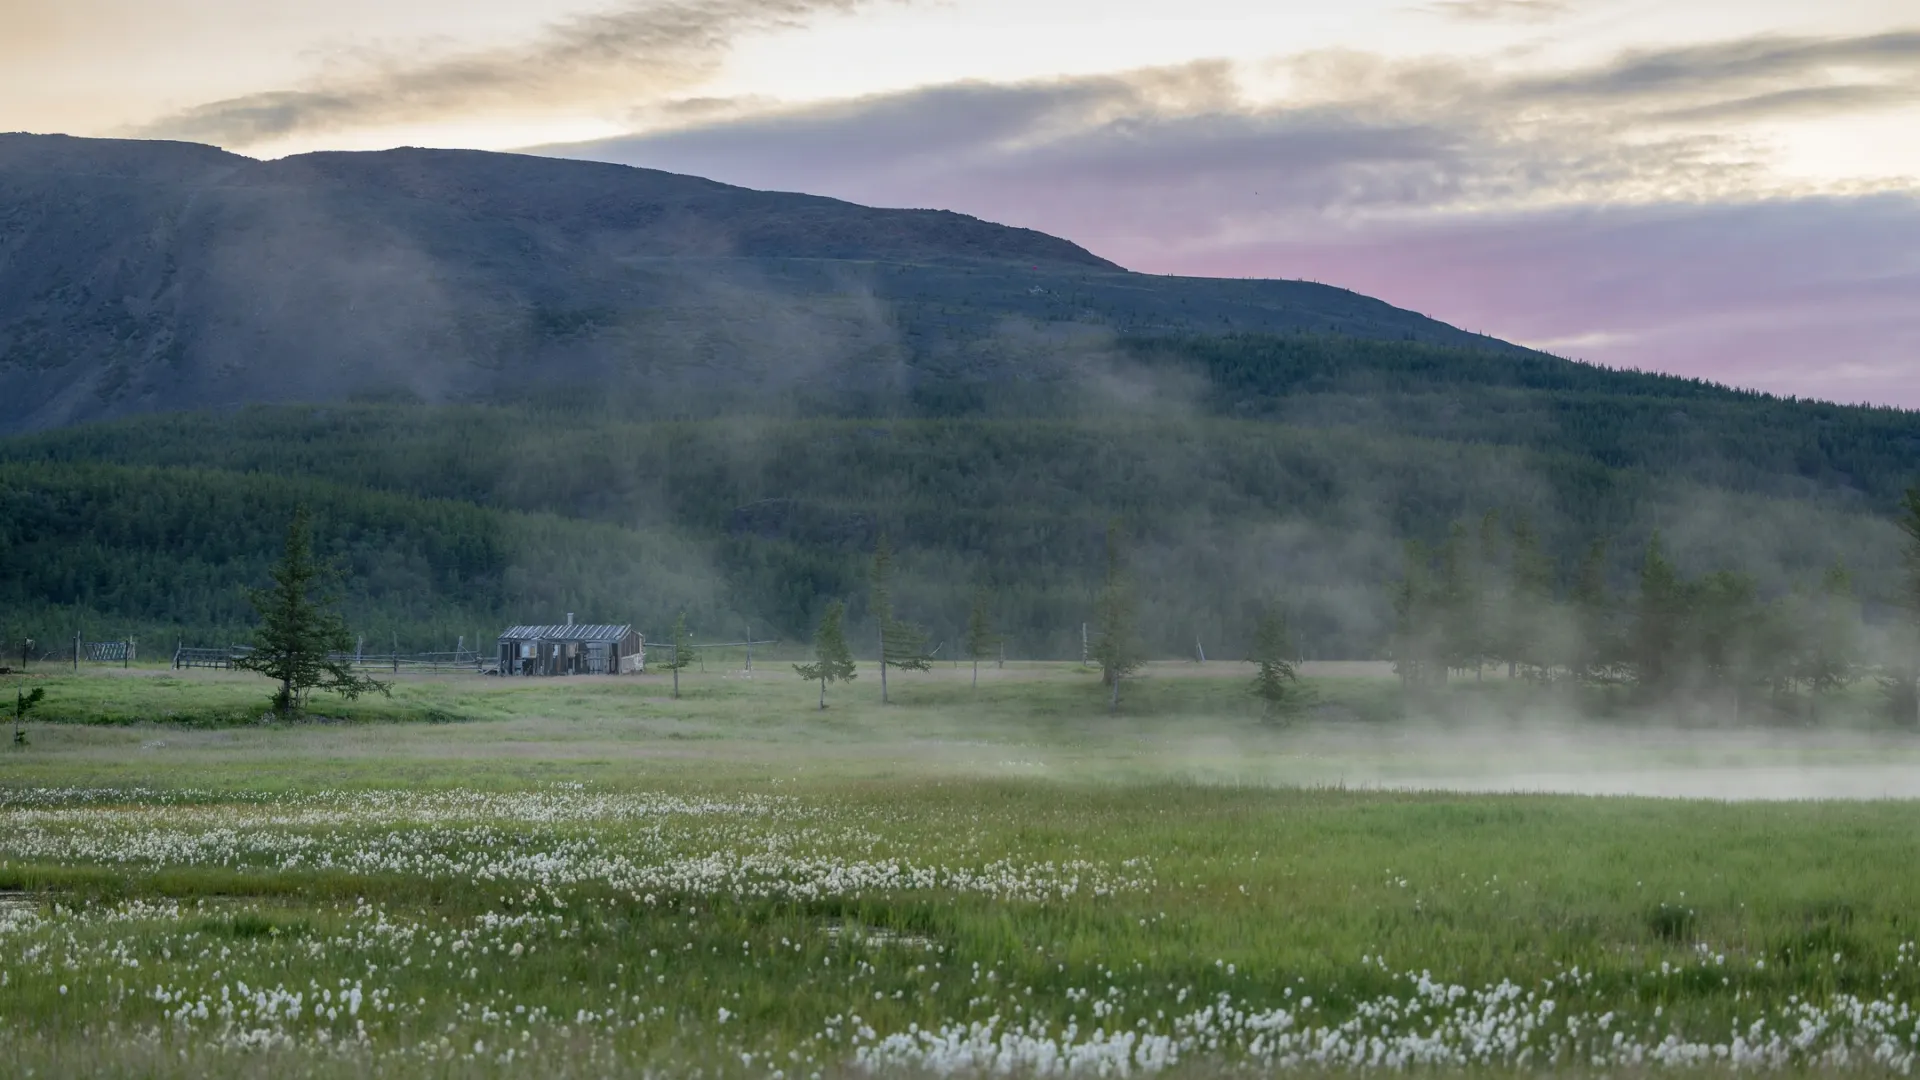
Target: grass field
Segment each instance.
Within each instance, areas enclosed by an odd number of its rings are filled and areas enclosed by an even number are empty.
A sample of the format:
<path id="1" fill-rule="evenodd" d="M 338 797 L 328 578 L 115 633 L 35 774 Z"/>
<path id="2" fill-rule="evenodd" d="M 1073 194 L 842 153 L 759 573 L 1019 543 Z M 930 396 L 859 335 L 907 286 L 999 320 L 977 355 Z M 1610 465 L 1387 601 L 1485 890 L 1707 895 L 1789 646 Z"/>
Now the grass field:
<path id="1" fill-rule="evenodd" d="M 895 706 L 881 708 L 869 668 L 821 714 L 807 685 L 763 659 L 753 676 L 717 663 L 672 700 L 662 678 L 565 680 L 407 679 L 389 699 L 315 707 L 332 720 L 260 725 L 263 683 L 222 672 L 49 674 L 46 718 L 0 756 L 0 1074 L 13 1076 L 269 1076 L 1054 1074 L 1448 1067 L 1593 1073 L 1750 1068 L 1910 1073 L 1920 1050 L 1920 802 L 1856 796 L 1901 793 L 1920 768 L 1920 741 L 1892 732 L 1676 730 L 1639 720 L 1578 729 L 1521 706 L 1512 687 L 1468 687 L 1444 720 L 1401 721 L 1391 681 L 1364 667 L 1314 671 L 1315 712 L 1284 729 L 1260 721 L 1237 666 L 1156 665 L 1114 719 L 1103 715 L 1097 679 L 1068 667 L 1012 666 L 971 687 L 964 668 L 895 678 Z M 1660 799 L 1457 790 L 1514 787 L 1742 795 L 1835 794 L 1846 800 Z"/>

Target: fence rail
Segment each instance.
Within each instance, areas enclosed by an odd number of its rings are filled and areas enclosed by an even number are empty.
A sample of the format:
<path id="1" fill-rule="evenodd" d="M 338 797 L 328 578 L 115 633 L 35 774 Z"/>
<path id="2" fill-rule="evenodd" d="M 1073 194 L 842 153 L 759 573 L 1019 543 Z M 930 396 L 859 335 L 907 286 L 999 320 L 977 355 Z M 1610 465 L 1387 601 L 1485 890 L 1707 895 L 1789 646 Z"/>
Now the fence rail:
<path id="1" fill-rule="evenodd" d="M 479 671 L 486 658 L 470 649 L 458 649 L 448 652 L 400 653 L 334 653 L 329 655 L 330 660 L 346 663 L 357 670 L 400 672 L 432 672 Z"/>
<path id="2" fill-rule="evenodd" d="M 328 660 L 346 664 L 357 671 L 420 672 L 479 672 L 486 658 L 466 648 L 447 652 L 405 653 L 329 653 Z M 175 650 L 172 666 L 177 669 L 196 668 L 234 669 L 236 661 L 253 651 L 245 646 L 209 647 L 187 647 L 183 645 Z"/>
<path id="3" fill-rule="evenodd" d="M 96 663 L 118 663 L 124 666 L 130 665 L 137 658 L 137 648 L 132 640 L 97 642 L 83 641 L 76 636 L 74 665 L 76 669 L 81 662 Z"/>
<path id="4" fill-rule="evenodd" d="M 232 646 L 217 648 L 204 648 L 179 646 L 173 656 L 172 667 L 176 669 L 199 668 L 233 669 L 237 659 L 251 651 L 245 646 Z"/>

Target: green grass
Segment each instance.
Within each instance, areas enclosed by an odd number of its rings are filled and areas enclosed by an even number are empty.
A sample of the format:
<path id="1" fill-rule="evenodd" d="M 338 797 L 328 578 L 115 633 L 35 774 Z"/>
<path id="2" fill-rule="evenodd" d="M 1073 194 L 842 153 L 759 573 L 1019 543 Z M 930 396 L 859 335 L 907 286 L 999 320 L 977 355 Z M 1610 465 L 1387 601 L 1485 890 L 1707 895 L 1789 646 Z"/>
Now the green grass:
<path id="1" fill-rule="evenodd" d="M 134 722 L 162 704 L 209 717 L 261 699 L 262 683 L 222 673 L 57 676 L 44 681 L 59 711 L 0 761 L 0 1056 L 40 1075 L 605 1075 L 643 1070 L 786 1077 L 934 1068 L 957 1061 L 884 1040 L 990 1019 L 1020 1047 L 1097 1055 L 1093 1031 L 1166 1035 L 1183 1071 L 1349 1061 L 1350 1036 L 1450 1047 L 1476 1068 L 1642 1070 L 1669 1034 L 1709 1055 L 1740 1030 L 1754 1046 L 1790 1046 L 1804 1016 L 1822 1025 L 1803 1049 L 1778 1051 L 1796 1069 L 1897 1069 L 1916 1049 L 1909 1005 L 1920 997 L 1920 804 L 1902 801 L 1734 802 L 1346 789 L 1335 783 L 1569 764 L 1668 770 L 1911 764 L 1918 748 L 1902 740 L 1654 739 L 1638 728 L 1605 728 L 1600 738 L 1389 721 L 1391 682 L 1351 676 L 1315 680 L 1322 711 L 1287 729 L 1261 723 L 1234 669 L 1157 668 L 1131 690 L 1122 717 L 1102 716 L 1097 680 L 1067 667 L 1016 667 L 968 687 L 963 670 L 899 676 L 888 709 L 864 676 L 820 713 L 800 680 L 763 663 L 754 675 L 689 677 L 677 702 L 660 680 L 420 680 L 337 711 L 355 721 L 209 727 Z M 1411 1011 L 1422 971 L 1458 995 Z M 386 723 L 430 708 L 460 716 L 460 724 Z M 1273 1021 L 1266 1043 L 1232 1015 Z"/>

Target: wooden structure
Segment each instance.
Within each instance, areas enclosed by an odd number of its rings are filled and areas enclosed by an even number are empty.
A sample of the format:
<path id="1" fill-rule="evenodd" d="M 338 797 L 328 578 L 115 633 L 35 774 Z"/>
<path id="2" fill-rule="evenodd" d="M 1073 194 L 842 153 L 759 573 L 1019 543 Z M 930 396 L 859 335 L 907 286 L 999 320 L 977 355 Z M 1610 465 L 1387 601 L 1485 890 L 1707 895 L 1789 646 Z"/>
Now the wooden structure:
<path id="1" fill-rule="evenodd" d="M 505 675 L 632 674 L 644 672 L 644 638 L 629 625 L 577 624 L 570 613 L 565 624 L 514 626 L 500 633 L 498 641 L 498 673 Z"/>

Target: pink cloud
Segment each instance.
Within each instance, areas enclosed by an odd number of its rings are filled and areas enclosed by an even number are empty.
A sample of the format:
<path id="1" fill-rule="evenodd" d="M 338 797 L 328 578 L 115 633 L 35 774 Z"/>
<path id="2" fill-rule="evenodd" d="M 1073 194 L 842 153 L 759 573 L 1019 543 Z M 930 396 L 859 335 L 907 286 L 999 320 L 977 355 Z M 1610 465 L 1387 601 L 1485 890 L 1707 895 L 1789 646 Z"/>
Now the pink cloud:
<path id="1" fill-rule="evenodd" d="M 1616 366 L 1659 370 L 1799 396 L 1920 407 L 1920 200 L 1889 196 L 1846 200 L 1787 200 L 1736 205 L 1580 210 L 1357 230 L 1311 239 L 1117 255 L 1120 261 L 1144 269 L 1219 275 L 1304 277 L 1340 284 L 1451 323 L 1564 355 Z"/>
<path id="2" fill-rule="evenodd" d="M 549 151 L 691 173 L 745 186 L 807 191 L 874 205 L 940 207 L 1062 236 L 1140 272 L 1316 280 L 1353 289 L 1464 328 L 1606 365 L 1665 371 L 1785 394 L 1920 408 L 1920 200 L 1910 195 L 1617 205 L 1605 192 L 1701 175 L 1686 145 L 1585 145 L 1569 134 L 1530 142 L 1502 125 L 1509 96 L 1553 91 L 1535 85 L 1494 94 L 1492 103 L 1439 117 L 1372 105 L 1263 111 L 1205 105 L 1186 112 L 1157 110 L 1125 76 L 1010 86 L 963 84 Z M 1612 94 L 1640 102 L 1660 88 L 1640 61 L 1575 82 L 1583 103 Z M 1689 56 L 1661 68 L 1710 83 L 1720 68 Z M 1544 205 L 1553 209 L 1491 212 L 1484 207 Z M 1187 73 L 1204 89 L 1207 71 Z"/>

